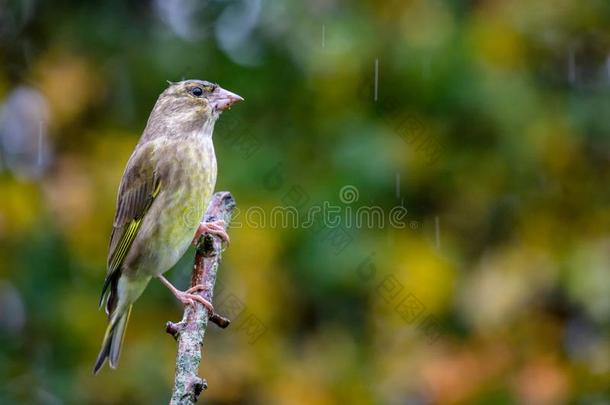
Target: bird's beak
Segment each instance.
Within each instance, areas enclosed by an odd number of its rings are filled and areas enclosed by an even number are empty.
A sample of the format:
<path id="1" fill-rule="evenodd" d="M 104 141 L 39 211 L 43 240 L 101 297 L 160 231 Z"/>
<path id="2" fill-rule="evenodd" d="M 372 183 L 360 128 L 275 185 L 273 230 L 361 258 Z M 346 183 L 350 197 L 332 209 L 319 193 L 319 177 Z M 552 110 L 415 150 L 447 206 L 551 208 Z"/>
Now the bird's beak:
<path id="1" fill-rule="evenodd" d="M 219 87 L 208 97 L 211 103 L 215 110 L 223 111 L 229 108 L 234 104 L 240 101 L 244 100 L 241 96 Z"/>

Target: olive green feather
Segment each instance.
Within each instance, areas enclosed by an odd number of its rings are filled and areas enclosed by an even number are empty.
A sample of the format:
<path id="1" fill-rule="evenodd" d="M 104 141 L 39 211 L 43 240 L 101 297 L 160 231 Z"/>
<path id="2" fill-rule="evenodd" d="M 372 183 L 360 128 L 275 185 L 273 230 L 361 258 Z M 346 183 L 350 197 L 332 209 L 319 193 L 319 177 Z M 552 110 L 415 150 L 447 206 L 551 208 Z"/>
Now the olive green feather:
<path id="1" fill-rule="evenodd" d="M 146 144 L 140 146 L 129 162 L 120 185 L 117 201 L 117 205 L 110 242 L 108 257 L 108 271 L 103 286 L 100 301 L 100 307 L 103 303 L 107 297 L 106 311 L 110 316 L 116 304 L 115 290 L 117 281 L 120 276 L 121 266 L 137 234 L 143 219 L 155 199 L 161 190 L 161 180 L 154 170 L 150 156 L 154 146 Z"/>

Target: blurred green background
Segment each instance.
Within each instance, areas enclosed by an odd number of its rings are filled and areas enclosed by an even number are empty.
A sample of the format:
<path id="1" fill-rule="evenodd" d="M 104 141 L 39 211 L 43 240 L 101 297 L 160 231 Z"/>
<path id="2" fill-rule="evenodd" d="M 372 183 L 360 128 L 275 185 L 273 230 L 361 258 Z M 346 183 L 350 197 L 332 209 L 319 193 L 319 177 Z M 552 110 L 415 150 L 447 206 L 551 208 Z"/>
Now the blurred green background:
<path id="1" fill-rule="evenodd" d="M 181 307 L 161 284 L 153 280 L 133 310 L 119 369 L 90 374 L 107 321 L 98 307 L 118 182 L 157 96 L 171 79 L 196 78 L 214 81 L 247 99 L 222 115 L 214 131 L 219 170 L 217 190 L 231 190 L 241 210 L 222 264 L 215 307 L 235 322 L 223 332 L 212 325 L 207 334 L 201 372 L 210 384 L 199 402 L 213 404 L 610 404 L 610 3 L 604 0 L 512 1 L 216 1 L 181 0 L 80 2 L 74 1 L 0 1 L 0 404 L 168 403 L 174 371 L 175 341 L 164 332 L 165 321 L 181 319 Z M 323 203 L 339 207 L 344 215 L 338 225 L 274 226 L 268 219 L 275 208 L 296 207 L 300 213 Z M 357 227 L 348 219 L 359 207 L 379 207 L 386 222 Z M 193 250 L 167 276 L 180 287 L 187 287 Z M 408 210 L 401 223 L 388 224 L 389 213 L 398 206 Z M 265 223 L 248 208 L 261 207 Z"/>

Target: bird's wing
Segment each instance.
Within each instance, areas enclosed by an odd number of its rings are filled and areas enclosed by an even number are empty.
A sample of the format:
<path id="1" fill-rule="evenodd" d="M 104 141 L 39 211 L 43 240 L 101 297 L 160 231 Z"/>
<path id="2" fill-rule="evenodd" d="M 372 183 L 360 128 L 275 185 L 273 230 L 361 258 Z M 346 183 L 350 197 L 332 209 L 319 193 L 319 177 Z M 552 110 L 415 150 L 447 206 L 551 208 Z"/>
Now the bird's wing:
<path id="1" fill-rule="evenodd" d="M 117 199 L 117 205 L 113 225 L 108 256 L 108 270 L 102 291 L 101 304 L 108 289 L 113 280 L 117 280 L 121 270 L 121 266 L 137 234 L 143 219 L 155 199 L 162 189 L 162 181 L 155 169 L 154 161 L 152 157 L 154 150 L 154 143 L 140 145 L 131 157 L 121 181 Z"/>

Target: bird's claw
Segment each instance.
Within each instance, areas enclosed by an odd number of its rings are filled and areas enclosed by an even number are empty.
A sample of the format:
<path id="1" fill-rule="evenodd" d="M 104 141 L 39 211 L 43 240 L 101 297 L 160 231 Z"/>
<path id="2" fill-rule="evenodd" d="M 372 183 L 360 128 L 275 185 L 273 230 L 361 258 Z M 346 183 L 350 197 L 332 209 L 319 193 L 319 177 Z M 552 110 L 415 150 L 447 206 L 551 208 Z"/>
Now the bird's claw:
<path id="1" fill-rule="evenodd" d="M 190 289 L 184 292 L 180 292 L 175 296 L 185 305 L 189 305 L 194 307 L 195 302 L 201 303 L 204 307 L 206 307 L 212 316 L 215 312 L 213 305 L 211 303 L 201 296 L 196 294 L 189 293 Z"/>
<path id="2" fill-rule="evenodd" d="M 192 287 L 185 291 L 181 291 L 174 287 L 164 276 L 160 275 L 158 277 L 163 284 L 174 294 L 177 299 L 181 301 L 185 305 L 190 305 L 194 307 L 196 301 L 200 303 L 207 308 L 210 313 L 210 316 L 214 316 L 215 312 L 214 308 L 210 302 L 201 296 L 192 293 L 198 291 L 205 289 L 205 286 L 201 284 Z"/>
<path id="3" fill-rule="evenodd" d="M 224 242 L 230 243 L 230 239 L 224 228 L 225 226 L 225 221 L 221 220 L 214 220 L 216 221 L 205 222 L 201 222 L 197 230 L 193 239 L 193 245 L 196 245 L 201 235 L 207 232 L 219 236 Z"/>
<path id="4" fill-rule="evenodd" d="M 186 293 L 191 294 L 195 292 L 204 290 L 205 288 L 206 287 L 202 284 L 199 284 L 194 286 L 189 288 L 189 289 L 185 291 Z"/>

